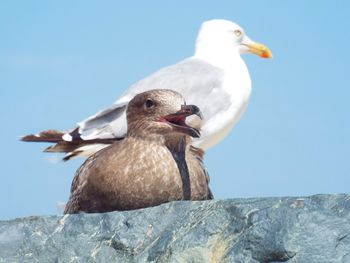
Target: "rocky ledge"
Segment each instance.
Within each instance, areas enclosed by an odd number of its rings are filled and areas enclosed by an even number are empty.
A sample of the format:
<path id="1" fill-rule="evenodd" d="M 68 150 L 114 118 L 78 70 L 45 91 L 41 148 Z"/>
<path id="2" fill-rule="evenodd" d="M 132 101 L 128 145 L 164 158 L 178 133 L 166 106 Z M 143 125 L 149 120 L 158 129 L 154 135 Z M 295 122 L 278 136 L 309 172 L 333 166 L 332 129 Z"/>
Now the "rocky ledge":
<path id="1" fill-rule="evenodd" d="M 88 214 L 57 216 L 29 217 L 0 222 L 0 262 L 309 262 L 350 262 L 350 195 L 317 195 L 309 197 L 259 198 L 205 201 L 201 202 L 174 202 L 151 208 L 133 211 L 96 214 Z"/>

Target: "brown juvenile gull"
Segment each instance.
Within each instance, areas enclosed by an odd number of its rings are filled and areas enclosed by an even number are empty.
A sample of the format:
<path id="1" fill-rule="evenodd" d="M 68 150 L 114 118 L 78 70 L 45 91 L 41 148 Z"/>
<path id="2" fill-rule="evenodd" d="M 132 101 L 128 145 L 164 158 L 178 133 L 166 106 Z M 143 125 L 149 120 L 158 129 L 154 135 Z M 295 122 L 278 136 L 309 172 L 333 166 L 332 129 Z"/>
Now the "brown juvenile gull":
<path id="1" fill-rule="evenodd" d="M 135 95 L 148 90 L 165 87 L 181 93 L 189 104 L 195 104 L 200 108 L 203 114 L 203 123 L 201 131 L 201 137 L 193 139 L 193 145 L 206 150 L 214 146 L 226 137 L 245 111 L 247 107 L 251 93 L 251 81 L 247 67 L 240 55 L 247 53 L 255 54 L 264 58 L 272 57 L 271 51 L 265 46 L 251 40 L 240 26 L 230 20 L 214 19 L 203 23 L 198 33 L 193 56 L 177 63 L 163 68 L 130 86 L 117 100 L 113 105 L 78 123 L 78 126 L 66 133 L 51 131 L 24 137 L 23 141 L 35 141 L 50 142 L 57 143 L 45 151 L 52 152 L 66 152 L 65 161 L 75 156 L 88 156 L 105 147 L 116 140 L 124 137 L 127 131 L 125 113 L 128 103 Z M 207 103 L 209 98 L 212 103 Z"/>
<path id="2" fill-rule="evenodd" d="M 65 209 L 64 214 L 87 212 L 86 213 L 128 210 L 148 207 L 175 200 L 202 200 L 213 199 L 208 186 L 209 179 L 202 162 L 203 151 L 190 145 L 192 137 L 199 137 L 199 131 L 185 123 L 186 117 L 195 114 L 200 116 L 199 108 L 194 105 L 186 105 L 184 99 L 179 93 L 169 90 L 153 90 L 136 95 L 129 103 L 127 111 L 127 118 L 128 130 L 126 138 L 111 145 L 90 156 L 78 170 L 72 182 L 71 195 Z"/>

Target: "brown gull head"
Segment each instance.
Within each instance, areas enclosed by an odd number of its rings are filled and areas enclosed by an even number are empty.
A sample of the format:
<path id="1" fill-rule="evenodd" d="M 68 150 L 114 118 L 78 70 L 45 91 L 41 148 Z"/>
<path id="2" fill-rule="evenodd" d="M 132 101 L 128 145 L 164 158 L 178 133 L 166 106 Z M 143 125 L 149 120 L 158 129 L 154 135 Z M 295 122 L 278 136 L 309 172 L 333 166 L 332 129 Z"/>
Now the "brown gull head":
<path id="1" fill-rule="evenodd" d="M 201 113 L 199 108 L 194 105 L 187 105 L 183 97 L 178 93 L 171 90 L 161 89 L 152 90 L 138 94 L 129 102 L 127 112 L 128 132 L 128 136 L 149 137 L 156 135 L 162 136 L 172 134 L 181 134 L 188 135 L 192 137 L 200 137 L 200 133 L 197 129 L 186 124 L 186 117 L 193 115 L 198 115 L 201 119 Z"/>

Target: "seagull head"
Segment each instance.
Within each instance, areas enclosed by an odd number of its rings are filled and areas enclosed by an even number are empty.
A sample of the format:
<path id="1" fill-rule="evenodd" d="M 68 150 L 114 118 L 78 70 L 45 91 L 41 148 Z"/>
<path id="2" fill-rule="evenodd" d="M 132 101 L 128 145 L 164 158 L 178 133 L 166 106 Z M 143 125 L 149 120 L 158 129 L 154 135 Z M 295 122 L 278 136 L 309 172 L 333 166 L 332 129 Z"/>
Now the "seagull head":
<path id="1" fill-rule="evenodd" d="M 262 44 L 252 41 L 241 27 L 235 23 L 231 21 L 220 19 L 205 21 L 200 28 L 196 42 L 196 52 L 195 56 L 200 57 L 208 58 L 223 57 L 228 57 L 248 53 L 254 54 L 264 58 L 272 58 L 272 53 L 268 47 Z"/>
<path id="2" fill-rule="evenodd" d="M 192 115 L 196 115 L 202 118 L 200 110 L 196 105 L 186 105 L 184 98 L 178 93 L 171 90 L 161 89 L 157 89 L 144 92 L 137 95 L 129 102 L 127 112 L 128 132 L 128 136 L 133 136 L 154 137 L 154 135 L 158 135 L 181 134 L 193 137 L 200 137 L 199 131 L 195 128 L 186 124 L 186 118 Z"/>

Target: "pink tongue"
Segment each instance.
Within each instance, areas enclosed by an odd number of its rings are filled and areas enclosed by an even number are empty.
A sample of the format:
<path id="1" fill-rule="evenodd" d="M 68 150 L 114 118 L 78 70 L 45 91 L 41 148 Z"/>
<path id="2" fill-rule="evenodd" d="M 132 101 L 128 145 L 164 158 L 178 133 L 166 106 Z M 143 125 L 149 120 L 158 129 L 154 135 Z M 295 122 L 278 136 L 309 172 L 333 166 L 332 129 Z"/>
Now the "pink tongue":
<path id="1" fill-rule="evenodd" d="M 184 123 L 183 116 L 173 116 L 170 118 L 166 118 L 167 120 L 168 121 L 175 124 L 182 125 Z"/>

